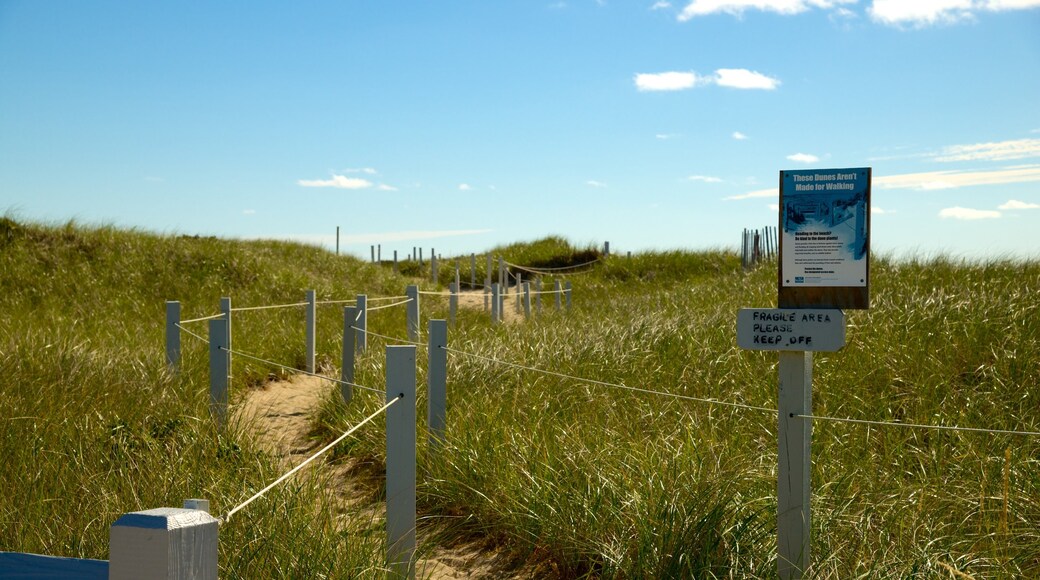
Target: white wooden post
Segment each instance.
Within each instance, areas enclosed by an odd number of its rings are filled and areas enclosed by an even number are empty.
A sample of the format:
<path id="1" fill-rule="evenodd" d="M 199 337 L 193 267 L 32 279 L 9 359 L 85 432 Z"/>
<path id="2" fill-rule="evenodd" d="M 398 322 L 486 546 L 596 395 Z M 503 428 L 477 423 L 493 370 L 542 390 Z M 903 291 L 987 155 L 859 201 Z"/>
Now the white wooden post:
<path id="1" fill-rule="evenodd" d="M 572 305 L 572 285 L 570 281 L 567 281 L 565 284 L 566 304 L 567 310 L 570 310 Z"/>
<path id="2" fill-rule="evenodd" d="M 218 521 L 204 510 L 173 508 L 159 508 L 125 514 L 110 526 L 110 537 L 108 579 L 113 580 L 135 580 L 143 578 L 152 578 L 168 580 L 218 580 Z"/>
<path id="3" fill-rule="evenodd" d="M 316 366 L 316 295 L 315 290 L 305 290 L 306 312 L 305 335 L 305 354 L 306 368 L 307 372 L 314 373 Z"/>
<path id="4" fill-rule="evenodd" d="M 562 295 L 561 288 L 561 284 L 560 280 L 555 280 L 554 285 L 555 307 L 557 311 L 561 310 Z"/>
<path id="5" fill-rule="evenodd" d="M 387 560 L 392 572 L 400 576 L 414 579 L 415 574 L 413 558 L 416 542 L 416 347 L 412 345 L 391 345 L 386 347 L 386 402 L 404 397 L 386 411 L 386 492 Z"/>
<path id="6" fill-rule="evenodd" d="M 453 327 L 455 324 L 458 306 L 459 282 L 453 282 L 449 284 L 450 295 L 449 304 L 449 322 Z"/>
<path id="7" fill-rule="evenodd" d="M 778 543 L 778 574 L 781 579 L 798 578 L 809 575 L 811 515 L 810 504 L 811 442 L 812 422 L 795 416 L 802 414 L 811 414 L 812 353 L 808 351 L 779 351 L 779 374 L 777 523 Z"/>
<path id="8" fill-rule="evenodd" d="M 341 381 L 340 390 L 343 401 L 348 404 L 352 399 L 352 387 L 355 377 L 355 341 L 357 333 L 354 327 L 357 316 L 357 307 L 344 306 L 341 363 Z"/>
<path id="9" fill-rule="evenodd" d="M 531 317 L 531 301 L 530 286 L 530 282 L 523 282 L 523 305 L 526 319 Z"/>
<path id="10" fill-rule="evenodd" d="M 180 322 L 181 306 L 179 301 L 166 301 L 166 327 L 165 331 L 166 347 L 166 361 L 170 370 L 175 373 L 180 369 L 181 349 L 180 330 L 178 326 Z"/>
<path id="11" fill-rule="evenodd" d="M 214 319 L 209 321 L 209 352 L 210 408 L 211 414 L 217 424 L 218 429 L 222 429 L 226 423 L 227 414 L 229 375 L 230 362 L 228 321 L 224 319 Z"/>
<path id="12" fill-rule="evenodd" d="M 406 287 L 406 295 L 409 300 L 406 306 L 407 333 L 409 341 L 416 342 L 419 340 L 419 327 L 420 309 L 418 288 L 415 284 Z"/>
<path id="13" fill-rule="evenodd" d="M 367 349 L 367 294 L 358 294 L 356 298 L 356 321 L 355 325 L 358 330 L 356 337 L 356 351 L 359 355 L 365 353 Z"/>
<path id="14" fill-rule="evenodd" d="M 542 287 L 541 278 L 535 278 L 535 309 L 536 313 L 541 314 L 542 308 Z"/>
<path id="15" fill-rule="evenodd" d="M 224 319 L 227 321 L 226 330 L 226 346 L 228 350 L 232 350 L 232 314 L 231 297 L 222 297 L 220 300 L 220 312 L 224 315 Z M 227 359 L 228 361 L 227 368 L 229 380 L 232 372 L 231 367 L 232 358 L 229 352 Z"/>
<path id="16" fill-rule="evenodd" d="M 498 324 L 501 320 L 501 309 L 500 290 L 501 286 L 497 283 L 493 283 L 491 286 L 491 318 L 493 324 Z"/>
<path id="17" fill-rule="evenodd" d="M 447 338 L 448 331 L 446 321 L 442 320 L 430 320 L 428 324 L 429 335 L 428 354 L 428 416 L 427 420 L 429 443 L 431 448 L 436 449 L 444 439 L 446 427 Z"/>

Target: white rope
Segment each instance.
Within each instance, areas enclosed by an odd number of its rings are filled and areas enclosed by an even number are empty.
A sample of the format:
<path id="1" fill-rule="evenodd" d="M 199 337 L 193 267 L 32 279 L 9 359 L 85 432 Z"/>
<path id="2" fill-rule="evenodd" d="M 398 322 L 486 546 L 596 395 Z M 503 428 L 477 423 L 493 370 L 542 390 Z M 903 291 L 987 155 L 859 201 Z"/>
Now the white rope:
<path id="1" fill-rule="evenodd" d="M 339 443 L 352 434 L 358 429 L 385 411 L 391 406 L 403 398 L 403 395 L 399 395 L 336 439 L 267 486 L 243 502 L 226 513 L 223 517 L 219 518 L 219 523 L 224 524 L 230 520 L 231 516 L 245 507 L 294 474 L 315 459 L 325 453 Z"/>
<path id="2" fill-rule="evenodd" d="M 304 306 L 311 304 L 311 302 L 295 302 L 295 304 L 287 305 L 278 305 L 266 307 L 255 307 L 235 308 L 231 309 L 231 312 L 243 312 L 251 310 L 269 310 L 279 308 L 290 308 Z"/>
<path id="3" fill-rule="evenodd" d="M 243 357 L 267 364 L 269 364 L 289 371 L 327 380 L 341 385 L 345 385 L 375 392 L 383 392 L 381 390 L 353 383 L 303 370 L 298 369 L 237 351 L 231 350 L 220 346 L 220 350 L 228 352 L 234 355 Z"/>
<path id="4" fill-rule="evenodd" d="M 186 333 L 208 344 L 209 342 L 207 339 L 185 328 L 178 322 L 175 326 Z"/>
<path id="5" fill-rule="evenodd" d="M 905 423 L 890 421 L 877 421 L 858 419 L 799 414 L 791 413 L 790 418 L 797 418 L 828 421 L 891 427 L 897 427 L 965 432 L 1030 436 L 1040 436 L 1040 432 L 1034 431 L 1023 431 L 977 428 L 937 425 Z"/>
<path id="6" fill-rule="evenodd" d="M 189 323 L 205 321 L 215 319 L 222 318 L 226 315 L 223 313 L 218 314 L 205 317 L 198 318 L 185 320 L 181 320 L 179 324 L 185 324 Z"/>
<path id="7" fill-rule="evenodd" d="M 599 261 L 600 257 L 587 262 L 570 266 L 556 267 L 536 268 L 518 265 L 509 262 L 505 262 L 506 265 L 522 270 L 534 273 L 546 274 L 547 273 L 559 272 L 562 274 L 564 270 L 568 270 L 575 269 L 587 266 Z"/>
<path id="8" fill-rule="evenodd" d="M 445 350 L 451 353 L 472 357 L 515 368 L 601 386 L 670 397 L 680 399 L 765 412 L 776 413 L 778 409 L 716 400 L 645 389 L 579 377 L 517 364 L 490 357 L 462 351 L 447 347 L 440 346 Z"/>
<path id="9" fill-rule="evenodd" d="M 407 303 L 412 302 L 413 299 L 409 298 L 408 299 L 393 303 L 376 307 L 366 308 L 369 312 L 402 305 Z"/>
<path id="10" fill-rule="evenodd" d="M 350 299 L 346 300 L 334 300 L 318 301 L 314 304 L 319 305 L 341 304 L 348 303 L 353 303 L 357 301 L 356 299 Z"/>
<path id="11" fill-rule="evenodd" d="M 408 298 L 408 296 L 387 296 L 385 297 L 371 297 L 367 298 L 367 302 L 373 302 L 391 300 L 400 300 Z"/>
<path id="12" fill-rule="evenodd" d="M 440 296 L 450 296 L 454 294 L 450 292 L 436 292 L 422 291 L 417 292 L 421 295 Z"/>

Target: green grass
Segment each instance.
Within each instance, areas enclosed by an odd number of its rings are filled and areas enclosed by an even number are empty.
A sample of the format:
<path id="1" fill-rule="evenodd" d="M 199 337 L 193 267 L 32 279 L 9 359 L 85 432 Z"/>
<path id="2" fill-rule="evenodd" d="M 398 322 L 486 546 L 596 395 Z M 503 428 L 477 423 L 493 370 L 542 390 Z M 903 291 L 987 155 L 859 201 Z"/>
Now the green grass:
<path id="1" fill-rule="evenodd" d="M 208 419 L 205 346 L 184 336 L 184 373 L 173 378 L 163 366 L 163 300 L 179 299 L 186 319 L 216 313 L 219 296 L 231 295 L 236 306 L 300 302 L 305 288 L 316 288 L 320 299 L 400 294 L 415 278 L 391 275 L 390 270 L 293 244 L 158 236 L 109 228 L 32 225 L 0 221 L 0 394 L 0 451 L 10 463 L 2 478 L 0 549 L 97 558 L 107 558 L 107 527 L 124 511 L 179 504 L 186 497 L 208 497 L 220 514 L 277 476 L 278 469 L 240 425 L 219 436 Z M 598 386 L 454 355 L 449 356 L 449 441 L 435 454 L 420 435 L 420 509 L 440 538 L 476 538 L 509 551 L 543 575 L 570 578 L 771 577 L 775 575 L 776 415 Z M 829 578 L 929 578 L 949 575 L 946 565 L 979 577 L 1036 577 L 1040 571 L 1040 439 L 1025 437 L 814 423 L 813 544 L 815 576 Z M 550 268 L 601 258 L 589 273 L 567 276 L 574 284 L 574 310 L 554 313 L 550 294 L 541 315 L 524 323 L 491 327 L 484 312 L 462 311 L 448 338 L 452 348 L 543 369 L 656 391 L 776 407 L 776 354 L 738 350 L 734 334 L 738 308 L 775 306 L 776 270 L 766 266 L 744 275 L 736 255 L 723 251 L 650 253 L 602 258 L 594 248 L 549 238 L 490 250 L 515 263 Z M 872 309 L 848 314 L 848 345 L 841 353 L 815 355 L 814 411 L 817 415 L 1018 430 L 1040 430 L 1040 263 L 1033 261 L 966 262 L 940 258 L 902 263 L 876 257 L 872 266 Z M 339 531 L 318 479 L 304 477 L 250 506 L 221 529 L 221 566 L 224 577 L 380 576 L 382 538 L 363 517 Z M 303 311 L 236 312 L 233 324 L 234 349 L 295 366 L 303 366 Z M 332 397 L 323 403 L 313 436 L 328 441 L 380 406 L 381 396 L 360 390 L 349 408 Z M 319 367 L 334 375 L 339 361 L 340 309 L 319 309 Z M 335 453 L 383 461 L 381 419 L 338 447 Z M 357 365 L 357 382 L 377 389 L 383 386 L 383 340 L 373 338 Z M 238 359 L 234 363 L 233 398 L 281 371 Z M 369 329 L 385 335 L 405 336 L 403 307 L 370 313 Z M 447 300 L 423 296 L 423 317 L 446 317 Z M 439 273 L 442 285 L 453 276 L 447 256 Z M 425 353 L 420 349 L 419 382 L 425 382 Z M 468 279 L 469 255 L 461 257 L 463 279 Z"/>

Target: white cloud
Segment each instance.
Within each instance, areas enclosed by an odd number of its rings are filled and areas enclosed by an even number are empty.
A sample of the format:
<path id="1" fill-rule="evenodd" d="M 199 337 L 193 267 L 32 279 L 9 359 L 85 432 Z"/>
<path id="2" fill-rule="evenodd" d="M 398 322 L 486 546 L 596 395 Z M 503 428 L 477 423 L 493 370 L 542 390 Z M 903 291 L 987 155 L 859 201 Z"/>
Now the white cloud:
<path id="1" fill-rule="evenodd" d="M 243 215 L 252 215 L 256 214 L 256 210 L 254 209 L 246 209 L 242 211 Z"/>
<path id="2" fill-rule="evenodd" d="M 894 210 L 886 210 L 880 207 L 871 205 L 871 213 L 875 215 L 884 215 L 896 213 Z"/>
<path id="3" fill-rule="evenodd" d="M 1017 200 L 1008 200 L 1007 202 L 998 206 L 998 209 L 1003 210 L 1017 210 L 1040 209 L 1040 204 L 1034 203 L 1024 202 Z"/>
<path id="4" fill-rule="evenodd" d="M 772 12 L 788 15 L 801 13 L 813 8 L 828 9 L 843 4 L 855 3 L 857 0 L 692 0 L 682 11 L 678 17 L 680 21 L 686 21 L 699 16 L 704 16 L 719 13 L 726 13 L 739 16 L 746 10 L 756 10 Z"/>
<path id="5" fill-rule="evenodd" d="M 657 0 L 652 6 L 651 4 L 650 10 L 658 10 L 667 9 L 672 6 L 670 2 L 663 0 Z"/>
<path id="6" fill-rule="evenodd" d="M 662 134 L 660 133 L 655 135 L 656 138 L 662 140 L 667 140 L 675 138 L 679 136 L 680 135 L 674 134 Z"/>
<path id="7" fill-rule="evenodd" d="M 1040 139 L 1021 139 L 1007 141 L 962 145 L 946 146 L 941 153 L 934 158 L 938 161 L 949 162 L 982 160 L 987 161 L 1001 161 L 1021 159 L 1033 157 L 1040 157 Z"/>
<path id="8" fill-rule="evenodd" d="M 775 90 L 780 83 L 778 79 L 772 78 L 755 71 L 751 71 L 746 69 L 718 69 L 715 73 L 715 77 L 714 82 L 720 86 L 739 89 Z"/>
<path id="9" fill-rule="evenodd" d="M 586 185 L 593 187 L 600 188 L 608 187 L 607 186 L 607 184 L 599 181 L 593 180 L 588 180 L 587 182 L 586 180 Z"/>
<path id="10" fill-rule="evenodd" d="M 983 210 L 960 207 L 943 208 L 938 214 L 940 218 L 947 219 L 969 220 L 996 219 L 1001 217 L 1001 212 L 992 210 Z"/>
<path id="11" fill-rule="evenodd" d="M 465 183 L 461 183 L 458 187 L 459 192 L 460 191 L 471 191 L 474 189 L 469 184 Z"/>
<path id="12" fill-rule="evenodd" d="M 738 200 L 758 198 L 766 198 L 770 197 L 779 199 L 779 190 L 776 188 L 757 190 L 724 198 L 724 200 Z"/>
<path id="13" fill-rule="evenodd" d="M 695 175 L 690 175 L 687 179 L 691 181 L 697 181 L 707 183 L 720 183 L 724 181 L 720 178 L 711 176 Z"/>
<path id="14" fill-rule="evenodd" d="M 367 180 L 360 178 L 352 178 L 341 175 L 333 175 L 331 179 L 325 180 L 298 180 L 298 185 L 305 187 L 330 187 L 346 189 L 363 189 L 371 187 L 373 183 Z"/>
<path id="15" fill-rule="evenodd" d="M 673 91 L 689 89 L 694 87 L 698 82 L 698 78 L 696 74 L 692 72 L 683 72 L 672 71 L 661 73 L 637 73 L 635 76 L 635 82 L 636 86 L 639 91 Z"/>
<path id="16" fill-rule="evenodd" d="M 1040 7 L 1040 0 L 874 0 L 873 5 L 867 10 L 874 20 L 888 25 L 921 27 L 938 24 L 945 24 L 974 19 L 979 12 L 994 12 L 1035 8 Z"/>
<path id="17" fill-rule="evenodd" d="M 873 177 L 873 184 L 880 189 L 909 189 L 923 191 L 958 188 L 968 186 L 1016 183 L 1040 181 L 1040 165 L 1024 165 L 989 171 L 941 171 L 879 176 Z"/>
<path id="18" fill-rule="evenodd" d="M 749 137 L 741 132 L 735 130 L 732 134 L 732 138 L 736 140 L 747 140 Z"/>
<path id="19" fill-rule="evenodd" d="M 808 164 L 816 163 L 820 161 L 820 159 L 817 155 L 802 153 L 795 153 L 797 154 L 788 155 L 786 158 L 791 161 Z"/>
<path id="20" fill-rule="evenodd" d="M 398 188 L 387 184 L 379 184 L 377 187 L 378 190 L 383 191 L 398 191 Z"/>
<path id="21" fill-rule="evenodd" d="M 779 212 L 779 204 L 775 203 L 770 203 L 772 204 L 768 204 L 768 208 L 772 211 L 777 212 Z"/>

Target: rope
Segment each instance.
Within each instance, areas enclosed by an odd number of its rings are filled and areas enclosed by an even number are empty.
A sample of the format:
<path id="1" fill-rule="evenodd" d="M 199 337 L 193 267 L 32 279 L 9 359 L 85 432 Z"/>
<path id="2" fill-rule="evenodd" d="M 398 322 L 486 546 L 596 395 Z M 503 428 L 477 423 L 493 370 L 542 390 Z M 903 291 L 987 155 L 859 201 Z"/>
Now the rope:
<path id="1" fill-rule="evenodd" d="M 322 455 L 339 443 L 352 434 L 358 429 L 385 411 L 391 406 L 403 398 L 403 395 L 399 395 L 336 439 L 258 492 L 251 497 L 229 511 L 222 517 L 218 520 L 220 524 L 224 524 L 228 522 L 233 515 L 257 499 L 294 474 L 316 458 Z"/>
<path id="2" fill-rule="evenodd" d="M 515 368 L 601 386 L 622 389 L 631 391 L 665 396 L 680 399 L 765 412 L 776 413 L 777 409 L 709 399 L 639 388 L 620 384 L 604 382 L 526 366 L 476 354 L 462 351 L 447 347 L 440 346 L 450 353 L 476 358 Z"/>
<path id="3" fill-rule="evenodd" d="M 376 307 L 367 308 L 366 310 L 370 312 L 387 308 L 389 308 L 405 304 L 410 302 L 414 299 L 408 298 L 408 299 L 393 303 Z"/>
<path id="4" fill-rule="evenodd" d="M 543 273 L 560 272 L 567 270 L 575 269 L 587 266 L 599 261 L 600 261 L 600 257 L 587 262 L 570 266 L 557 267 L 535 268 L 517 265 L 507 261 L 505 264 L 518 269 L 534 273 Z"/>
<path id="5" fill-rule="evenodd" d="M 408 296 L 388 296 L 386 297 L 371 297 L 367 298 L 367 302 L 373 302 L 391 300 L 400 300 L 408 298 Z"/>
<path id="6" fill-rule="evenodd" d="M 280 305 L 262 306 L 249 307 L 231 308 L 231 312 L 247 311 L 260 310 L 284 308 L 303 306 L 309 305 L 309 302 L 299 302 L 301 303 L 284 304 Z"/>
<path id="7" fill-rule="evenodd" d="M 175 326 L 186 333 L 208 344 L 209 343 L 208 339 L 204 338 L 201 336 L 185 328 L 178 322 Z"/>
<path id="8" fill-rule="evenodd" d="M 954 431 L 993 434 L 1000 434 L 1030 436 L 1040 436 L 1040 432 L 1034 431 L 1022 431 L 978 428 L 938 425 L 904 423 L 889 421 L 879 421 L 799 414 L 792 413 L 789 417 L 807 419 L 881 426 Z"/>
<path id="9" fill-rule="evenodd" d="M 356 299 L 351 299 L 347 300 L 334 300 L 318 301 L 314 304 L 319 305 L 325 305 L 334 304 L 351 303 L 356 302 Z"/>
<path id="10" fill-rule="evenodd" d="M 436 292 L 422 291 L 417 292 L 421 295 L 440 296 L 450 296 L 454 294 L 450 292 Z"/>
<path id="11" fill-rule="evenodd" d="M 185 320 L 180 321 L 180 324 L 185 324 L 189 323 L 205 321 L 215 319 L 222 318 L 225 316 L 223 312 L 219 314 L 213 315 L 205 317 L 198 318 Z"/>
<path id="12" fill-rule="evenodd" d="M 381 390 L 369 387 L 314 373 L 307 371 L 294 368 L 247 354 L 221 347 L 219 349 L 228 352 L 234 355 L 243 357 L 274 366 L 290 371 L 330 381 L 341 385 L 345 385 L 375 392 L 384 392 Z"/>
<path id="13" fill-rule="evenodd" d="M 349 327 L 357 331 L 363 332 L 368 335 L 376 336 L 385 340 L 423 347 L 429 346 L 427 344 L 389 336 L 380 334 L 367 330 L 359 328 L 355 326 Z"/>

